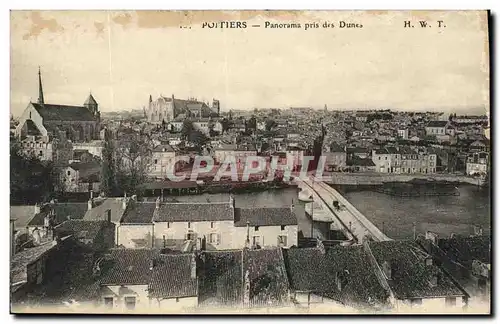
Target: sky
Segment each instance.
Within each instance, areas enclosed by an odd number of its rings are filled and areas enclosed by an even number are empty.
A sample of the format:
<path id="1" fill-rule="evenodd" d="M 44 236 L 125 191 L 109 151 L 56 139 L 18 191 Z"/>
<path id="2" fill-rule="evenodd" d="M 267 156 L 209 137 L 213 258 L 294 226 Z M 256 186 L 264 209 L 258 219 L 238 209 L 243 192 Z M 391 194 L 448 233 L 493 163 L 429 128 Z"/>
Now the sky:
<path id="1" fill-rule="evenodd" d="M 97 11 L 11 11 L 11 114 L 19 116 L 31 100 L 36 101 L 38 97 L 38 66 L 42 73 L 45 102 L 81 106 L 91 91 L 103 112 L 140 109 L 148 103 L 149 94 L 155 99 L 161 95 L 182 98 L 194 97 L 204 101 L 220 100 L 222 112 L 234 109 L 303 107 L 338 109 L 381 109 L 458 112 L 483 114 L 489 111 L 489 84 L 488 39 L 486 12 L 352 12 L 348 11 L 272 12 L 228 12 L 206 11 L 191 12 Z M 336 28 L 292 29 L 263 28 L 266 21 L 275 23 L 318 23 L 321 27 L 324 22 L 336 23 Z M 247 21 L 247 29 L 202 29 L 202 22 Z M 433 28 L 403 28 L 408 19 L 416 26 L 420 20 L 426 20 Z M 362 24 L 363 28 L 338 28 L 339 21 Z M 445 22 L 447 28 L 437 28 L 437 19 Z M 249 27 L 254 24 L 262 25 L 257 28 Z"/>

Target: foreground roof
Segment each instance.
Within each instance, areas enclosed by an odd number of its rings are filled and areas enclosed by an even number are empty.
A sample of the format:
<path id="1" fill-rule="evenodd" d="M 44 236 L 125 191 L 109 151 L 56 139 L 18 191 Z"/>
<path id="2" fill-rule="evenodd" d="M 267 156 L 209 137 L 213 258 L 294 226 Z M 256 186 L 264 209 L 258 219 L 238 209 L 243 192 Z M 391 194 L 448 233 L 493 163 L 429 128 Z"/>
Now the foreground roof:
<path id="1" fill-rule="evenodd" d="M 55 104 L 46 104 L 30 103 L 37 111 L 40 114 L 44 121 L 95 121 L 96 119 L 92 114 L 86 107 L 80 106 L 59 105 Z"/>
<path id="2" fill-rule="evenodd" d="M 392 279 L 386 280 L 398 299 L 425 298 L 449 296 L 463 296 L 464 292 L 435 264 L 427 265 L 426 260 L 432 257 L 422 250 L 415 241 L 386 241 L 382 242 L 370 242 L 369 246 L 380 268 L 387 261 L 392 270 Z M 436 284 L 431 283 L 436 279 Z"/>
<path id="3" fill-rule="evenodd" d="M 293 210 L 289 207 L 280 207 L 276 208 L 235 208 L 234 213 L 235 226 L 240 227 L 247 226 L 247 221 L 250 226 L 270 226 L 293 225 L 297 225 L 298 223 L 297 218 Z"/>

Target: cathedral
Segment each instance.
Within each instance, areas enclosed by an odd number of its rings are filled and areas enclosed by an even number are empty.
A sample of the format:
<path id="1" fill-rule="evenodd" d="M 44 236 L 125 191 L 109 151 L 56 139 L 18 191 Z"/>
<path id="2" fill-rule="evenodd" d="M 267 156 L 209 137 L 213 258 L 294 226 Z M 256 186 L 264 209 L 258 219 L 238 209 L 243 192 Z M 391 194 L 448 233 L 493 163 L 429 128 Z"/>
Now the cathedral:
<path id="1" fill-rule="evenodd" d="M 168 97 L 160 96 L 157 100 L 153 101 L 151 95 L 150 95 L 147 109 L 145 109 L 145 114 L 149 122 L 156 123 L 169 122 L 177 118 L 185 117 L 202 118 L 215 118 L 220 116 L 220 104 L 218 100 L 214 99 L 210 108 L 208 103 L 201 102 L 195 99 L 189 99 L 187 100 L 174 98 L 174 95 Z"/>
<path id="2" fill-rule="evenodd" d="M 57 138 L 67 139 L 73 142 L 86 142 L 100 138 L 100 114 L 98 104 L 94 97 L 90 93 L 82 106 L 72 106 L 46 103 L 44 97 L 41 74 L 38 70 L 39 96 L 36 103 L 30 102 L 20 118 L 20 122 L 16 129 L 16 135 L 21 139 L 32 136 L 43 139 L 47 142 L 52 139 Z"/>

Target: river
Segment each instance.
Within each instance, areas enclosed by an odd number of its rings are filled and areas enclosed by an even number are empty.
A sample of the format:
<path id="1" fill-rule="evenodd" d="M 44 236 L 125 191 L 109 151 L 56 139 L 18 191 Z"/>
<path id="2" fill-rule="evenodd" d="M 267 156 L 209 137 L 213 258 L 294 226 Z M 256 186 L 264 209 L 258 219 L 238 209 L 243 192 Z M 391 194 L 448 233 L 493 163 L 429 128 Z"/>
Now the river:
<path id="1" fill-rule="evenodd" d="M 392 196 L 364 189 L 354 189 L 338 188 L 349 202 L 353 205 L 381 230 L 388 236 L 394 239 L 408 239 L 413 237 L 413 223 L 416 223 L 416 235 L 430 231 L 435 232 L 441 237 L 448 237 L 453 233 L 463 235 L 473 234 L 473 225 L 482 225 L 484 233 L 490 232 L 491 220 L 491 208 L 489 191 L 470 185 L 460 185 L 458 189 L 460 196 L 420 197 L 405 198 Z"/>

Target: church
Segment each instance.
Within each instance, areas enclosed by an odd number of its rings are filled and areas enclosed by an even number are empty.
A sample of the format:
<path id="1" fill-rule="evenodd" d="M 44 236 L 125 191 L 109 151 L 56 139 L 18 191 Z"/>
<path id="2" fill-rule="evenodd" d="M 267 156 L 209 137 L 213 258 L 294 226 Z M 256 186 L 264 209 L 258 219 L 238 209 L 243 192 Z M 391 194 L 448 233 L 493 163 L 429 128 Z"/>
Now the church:
<path id="1" fill-rule="evenodd" d="M 187 100 L 174 98 L 174 95 L 168 97 L 160 96 L 157 100 L 153 101 L 151 95 L 150 95 L 147 109 L 145 109 L 145 114 L 149 122 L 154 123 L 170 122 L 175 119 L 184 118 L 216 118 L 220 116 L 220 104 L 218 100 L 214 99 L 210 108 L 208 103 L 202 102 L 195 99 L 189 99 Z"/>
<path id="2" fill-rule="evenodd" d="M 63 136 L 73 142 L 87 142 L 95 139 L 99 139 L 100 125 L 100 114 L 97 101 L 90 93 L 82 106 L 73 106 L 45 103 L 40 69 L 38 75 L 39 81 L 39 97 L 36 103 L 30 102 L 20 118 L 20 122 L 16 129 L 16 135 L 22 139 L 29 135 L 39 136 L 48 139 Z"/>
<path id="3" fill-rule="evenodd" d="M 38 72 L 39 94 L 38 99 L 36 103 L 30 102 L 20 118 L 20 121 L 15 131 L 15 135 L 20 139 L 24 150 L 29 150 L 33 151 L 43 160 L 56 160 L 57 150 L 55 147 L 67 147 L 66 143 L 88 142 L 100 138 L 100 114 L 98 104 L 91 93 L 81 106 L 72 106 L 46 103 L 44 97 L 40 68 Z"/>

